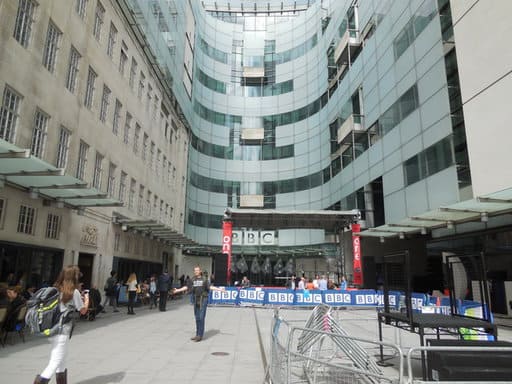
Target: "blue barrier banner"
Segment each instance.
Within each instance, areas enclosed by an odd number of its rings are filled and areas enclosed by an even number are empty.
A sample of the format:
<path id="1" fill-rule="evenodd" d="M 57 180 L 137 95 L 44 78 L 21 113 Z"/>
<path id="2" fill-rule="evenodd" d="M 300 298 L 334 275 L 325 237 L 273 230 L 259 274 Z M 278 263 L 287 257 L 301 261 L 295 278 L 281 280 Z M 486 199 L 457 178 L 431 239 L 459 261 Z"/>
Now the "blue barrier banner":
<path id="1" fill-rule="evenodd" d="M 290 290 L 282 289 L 265 289 L 266 295 L 265 305 L 284 305 L 293 306 L 295 302 L 295 295 L 294 291 Z"/>
<path id="2" fill-rule="evenodd" d="M 323 296 L 322 291 L 318 290 L 295 290 L 295 305 L 298 306 L 311 305 L 315 306 L 323 303 Z"/>
<path id="3" fill-rule="evenodd" d="M 324 304 L 331 306 L 343 306 L 352 305 L 352 298 L 351 291 L 342 291 L 332 290 L 328 290 L 323 293 Z"/>
<path id="4" fill-rule="evenodd" d="M 428 305 L 429 300 L 428 302 L 427 296 L 426 294 L 418 293 L 412 293 L 411 298 L 412 310 L 415 311 L 421 311 L 421 307 Z"/>
<path id="5" fill-rule="evenodd" d="M 265 298 L 266 294 L 265 291 L 259 288 L 245 288 L 239 290 L 238 295 L 238 301 L 240 305 L 265 305 Z"/>
<path id="6" fill-rule="evenodd" d="M 238 305 L 238 293 L 239 293 L 237 288 L 232 288 L 228 287 L 223 291 L 210 291 L 209 303 L 214 304 L 227 304 Z"/>

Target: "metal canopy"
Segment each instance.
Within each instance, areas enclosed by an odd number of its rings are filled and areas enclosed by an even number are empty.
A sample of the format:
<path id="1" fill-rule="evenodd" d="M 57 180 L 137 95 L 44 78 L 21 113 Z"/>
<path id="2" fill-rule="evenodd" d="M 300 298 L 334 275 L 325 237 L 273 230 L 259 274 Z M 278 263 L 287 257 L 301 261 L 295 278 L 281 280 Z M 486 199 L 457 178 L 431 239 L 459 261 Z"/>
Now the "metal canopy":
<path id="1" fill-rule="evenodd" d="M 124 205 L 119 200 L 111 198 L 97 189 L 89 187 L 88 184 L 79 179 L 65 174 L 65 170 L 53 166 L 30 154 L 30 150 L 20 148 L 0 138 L 0 183 L 8 184 L 28 192 L 35 198 L 43 198 L 71 208 L 118 206 Z"/>
<path id="2" fill-rule="evenodd" d="M 323 229 L 330 232 L 337 232 L 342 228 L 356 222 L 360 219 L 360 210 L 340 211 L 325 211 L 321 210 L 315 211 L 288 211 L 257 209 L 230 209 L 227 215 L 230 216 L 234 227 L 274 229 Z"/>
<path id="3" fill-rule="evenodd" d="M 155 220 L 136 220 L 115 216 L 113 218 L 113 223 L 116 224 L 121 225 L 123 231 L 135 231 L 144 236 L 148 236 L 151 238 L 179 245 L 195 245 L 196 243 L 192 240 L 168 226 Z"/>
<path id="4" fill-rule="evenodd" d="M 459 225 L 471 222 L 480 222 L 487 223 L 489 219 L 494 218 L 512 213 L 512 188 L 508 188 L 500 191 L 480 196 L 472 199 L 441 207 L 436 210 L 430 211 L 414 216 L 406 218 L 395 223 L 390 223 L 360 232 L 360 236 L 365 237 L 404 237 L 407 235 L 413 235 L 420 234 L 424 235 L 433 230 L 445 228 L 451 229 Z"/>

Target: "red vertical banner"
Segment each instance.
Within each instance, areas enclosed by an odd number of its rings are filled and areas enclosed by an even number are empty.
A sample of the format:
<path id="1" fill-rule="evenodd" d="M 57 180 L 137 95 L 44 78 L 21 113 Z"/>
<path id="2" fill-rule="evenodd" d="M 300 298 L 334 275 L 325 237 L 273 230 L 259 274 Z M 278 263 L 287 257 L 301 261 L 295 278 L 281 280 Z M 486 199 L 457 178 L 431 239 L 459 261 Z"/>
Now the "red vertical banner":
<path id="1" fill-rule="evenodd" d="M 222 249 L 222 253 L 227 255 L 227 285 L 231 285 L 231 271 L 232 249 L 232 222 L 224 220 L 223 223 L 223 228 Z"/>
<path id="2" fill-rule="evenodd" d="M 361 259 L 361 240 L 358 234 L 360 231 L 360 224 L 351 224 L 352 233 L 353 255 L 353 284 L 358 285 L 363 285 L 363 277 Z"/>

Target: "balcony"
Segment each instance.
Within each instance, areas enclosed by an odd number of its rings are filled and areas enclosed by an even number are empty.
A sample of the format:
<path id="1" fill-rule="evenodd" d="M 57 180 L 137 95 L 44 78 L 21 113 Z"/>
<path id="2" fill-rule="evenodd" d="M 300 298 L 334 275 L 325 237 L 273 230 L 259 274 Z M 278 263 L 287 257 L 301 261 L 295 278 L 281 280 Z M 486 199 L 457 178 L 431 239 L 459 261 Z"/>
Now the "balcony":
<path id="1" fill-rule="evenodd" d="M 242 128 L 241 131 L 241 140 L 244 141 L 260 141 L 264 139 L 264 128 Z"/>
<path id="2" fill-rule="evenodd" d="M 353 132 L 364 132 L 363 115 L 356 114 L 352 114 L 344 121 L 338 129 L 337 134 L 337 138 L 338 144 L 343 142 L 345 138 Z"/>
<path id="3" fill-rule="evenodd" d="M 358 30 L 348 30 L 344 33 L 335 49 L 334 54 L 334 59 L 337 63 L 342 57 L 344 62 L 349 62 L 348 58 L 354 53 L 354 51 L 360 48 L 361 44 L 360 34 Z"/>
<path id="4" fill-rule="evenodd" d="M 240 207 L 243 208 L 247 208 L 251 207 L 258 208 L 263 208 L 264 206 L 264 196 L 262 195 L 240 195 Z"/>

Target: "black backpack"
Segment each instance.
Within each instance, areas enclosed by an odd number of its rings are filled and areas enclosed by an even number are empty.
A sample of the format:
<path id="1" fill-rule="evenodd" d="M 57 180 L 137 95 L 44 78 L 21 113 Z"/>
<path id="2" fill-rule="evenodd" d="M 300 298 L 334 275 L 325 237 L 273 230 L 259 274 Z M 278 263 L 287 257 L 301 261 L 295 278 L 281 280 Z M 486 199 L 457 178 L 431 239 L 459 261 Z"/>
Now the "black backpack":
<path id="1" fill-rule="evenodd" d="M 25 323 L 33 334 L 44 336 L 51 336 L 59 333 L 70 311 L 61 312 L 59 302 L 60 304 L 60 291 L 54 287 L 46 287 L 38 290 L 31 299 L 27 301 L 27 312 L 25 318 Z"/>

